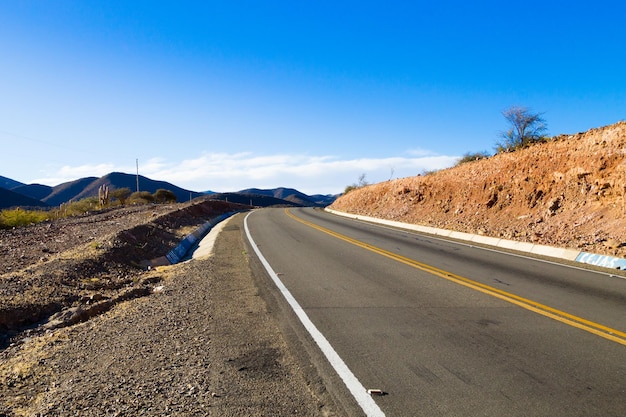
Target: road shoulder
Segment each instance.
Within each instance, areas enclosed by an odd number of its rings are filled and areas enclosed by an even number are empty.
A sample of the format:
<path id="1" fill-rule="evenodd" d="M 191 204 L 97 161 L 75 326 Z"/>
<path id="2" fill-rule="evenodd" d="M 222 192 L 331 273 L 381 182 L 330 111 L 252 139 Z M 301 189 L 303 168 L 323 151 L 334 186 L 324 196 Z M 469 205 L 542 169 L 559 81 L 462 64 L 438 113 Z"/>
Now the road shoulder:
<path id="1" fill-rule="evenodd" d="M 62 416 L 142 415 L 163 416 L 213 415 L 217 416 L 264 415 L 334 416 L 339 414 L 314 369 L 291 345 L 272 306 L 264 301 L 262 282 L 253 276 L 249 257 L 243 242 L 242 227 L 243 215 L 237 215 L 226 224 L 216 242 L 214 256 L 152 271 L 162 277 L 162 287 L 152 295 L 120 304 L 108 312 L 81 324 L 52 331 L 5 350 L 0 357 L 0 415 L 10 416 L 33 415 Z"/>

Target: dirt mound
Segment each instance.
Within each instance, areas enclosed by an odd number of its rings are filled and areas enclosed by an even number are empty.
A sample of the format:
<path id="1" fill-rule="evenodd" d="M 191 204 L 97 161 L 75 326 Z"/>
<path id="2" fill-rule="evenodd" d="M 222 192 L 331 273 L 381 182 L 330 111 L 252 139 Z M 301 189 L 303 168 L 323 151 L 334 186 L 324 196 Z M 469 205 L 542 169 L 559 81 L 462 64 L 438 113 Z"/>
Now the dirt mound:
<path id="1" fill-rule="evenodd" d="M 393 180 L 357 189 L 339 198 L 330 208 L 351 213 L 515 240 L 577 249 L 597 253 L 622 257 L 626 257 L 626 121 L 574 135 L 560 135 L 546 142 L 515 152 L 498 154 L 490 158 L 467 163 L 428 175 Z"/>
<path id="2" fill-rule="evenodd" d="M 242 206 L 216 201 L 201 201 L 192 203 L 169 205 L 152 205 L 115 209 L 13 230 L 0 230 L 0 347 L 8 342 L 12 336 L 28 327 L 57 316 L 63 311 L 70 312 L 69 321 L 85 318 L 111 306 L 113 302 L 148 294 L 159 278 L 146 274 L 140 266 L 141 262 L 164 255 L 179 243 L 185 236 L 210 219 L 224 213 L 242 209 Z"/>

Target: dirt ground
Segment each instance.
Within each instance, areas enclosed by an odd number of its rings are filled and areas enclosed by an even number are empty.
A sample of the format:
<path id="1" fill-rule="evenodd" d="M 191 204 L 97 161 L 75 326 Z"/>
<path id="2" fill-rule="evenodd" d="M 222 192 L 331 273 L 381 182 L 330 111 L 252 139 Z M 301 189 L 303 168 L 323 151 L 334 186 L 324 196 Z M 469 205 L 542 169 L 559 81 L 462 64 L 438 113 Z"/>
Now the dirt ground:
<path id="1" fill-rule="evenodd" d="M 22 335 L 32 327 L 62 325 L 65 320 L 81 321 L 94 313 L 100 313 L 115 302 L 148 294 L 151 288 L 158 284 L 158 280 L 145 277 L 142 261 L 153 259 L 164 255 L 179 243 L 181 239 L 211 218 L 226 212 L 242 209 L 242 206 L 215 201 L 199 201 L 192 203 L 169 205 L 149 205 L 117 208 L 10 230 L 0 230 L 0 349 L 10 343 L 13 337 Z"/>
<path id="2" fill-rule="evenodd" d="M 582 251 L 626 258 L 626 121 L 609 126 L 571 135 L 562 135 L 524 149 L 462 164 L 455 167 L 425 175 L 388 181 L 354 190 L 336 200 L 330 208 L 350 213 L 476 234 L 553 246 L 577 249 Z"/>
<path id="3" fill-rule="evenodd" d="M 246 207 L 215 201 L 197 201 L 190 203 L 119 208 L 12 230 L 0 230 L 0 416 L 137 416 L 343 415 L 303 358 L 285 340 L 285 333 L 260 295 L 241 236 L 241 215 L 232 219 L 217 240 L 215 257 L 146 271 L 144 262 L 164 255 L 191 232 L 214 216 Z M 501 154 L 428 175 L 399 179 L 357 189 L 338 199 L 331 208 L 352 213 L 510 239 L 571 248 L 621 257 L 626 257 L 626 121 L 575 135 L 565 135 L 517 152 Z"/>
<path id="4" fill-rule="evenodd" d="M 230 219 L 216 240 L 214 256 L 177 265 L 157 268 L 142 274 L 144 279 L 154 283 L 149 296 L 127 300 L 85 322 L 52 330 L 16 342 L 0 353 L 0 416 L 243 416 L 338 416 L 323 385 L 307 375 L 310 371 L 289 348 L 274 317 L 270 313 L 257 288 L 250 269 L 241 231 L 243 214 Z"/>

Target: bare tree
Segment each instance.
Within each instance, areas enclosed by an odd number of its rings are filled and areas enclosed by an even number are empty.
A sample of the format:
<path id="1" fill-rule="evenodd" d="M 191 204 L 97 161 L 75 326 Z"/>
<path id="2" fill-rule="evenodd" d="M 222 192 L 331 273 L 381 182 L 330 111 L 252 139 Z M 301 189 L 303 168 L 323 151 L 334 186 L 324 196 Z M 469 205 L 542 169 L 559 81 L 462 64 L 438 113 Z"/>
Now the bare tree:
<path id="1" fill-rule="evenodd" d="M 369 185 L 368 181 L 366 179 L 366 175 L 367 174 L 363 173 L 358 177 L 358 182 L 348 186 L 345 188 L 344 193 L 345 194 L 356 189 Z"/>
<path id="2" fill-rule="evenodd" d="M 357 185 L 359 188 L 362 187 L 369 185 L 369 184 L 366 178 L 366 174 L 364 173 L 363 173 L 359 176 Z"/>
<path id="3" fill-rule="evenodd" d="M 506 152 L 525 147 L 531 144 L 545 139 L 545 133 L 547 130 L 547 125 L 541 113 L 535 113 L 525 107 L 513 106 L 501 112 L 503 116 L 511 127 L 506 131 L 499 133 L 502 141 L 498 142 L 496 148 L 497 152 Z"/>

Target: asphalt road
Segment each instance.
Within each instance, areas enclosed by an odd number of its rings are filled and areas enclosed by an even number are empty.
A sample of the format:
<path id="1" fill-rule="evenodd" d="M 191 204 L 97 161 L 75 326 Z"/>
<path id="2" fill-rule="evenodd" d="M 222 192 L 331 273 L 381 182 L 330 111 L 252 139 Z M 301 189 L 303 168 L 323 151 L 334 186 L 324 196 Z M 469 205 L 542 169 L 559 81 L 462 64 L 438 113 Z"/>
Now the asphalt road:
<path id="1" fill-rule="evenodd" d="M 264 209 L 252 213 L 248 220 L 249 232 L 263 255 L 311 320 L 364 387 L 381 389 L 389 394 L 373 398 L 386 416 L 626 416 L 626 280 L 608 275 L 494 251 L 346 219 L 313 209 Z"/>

